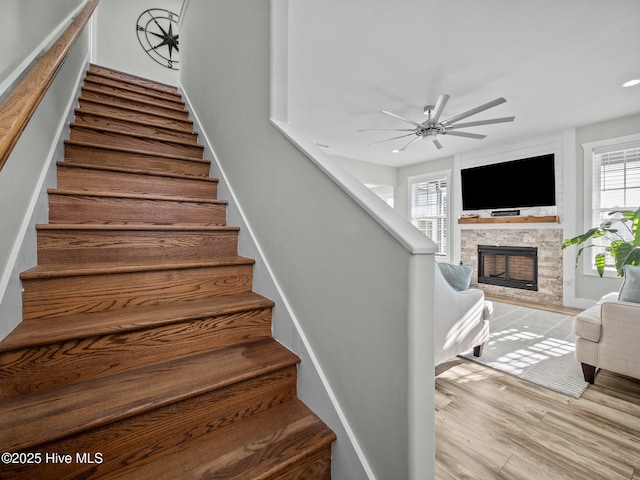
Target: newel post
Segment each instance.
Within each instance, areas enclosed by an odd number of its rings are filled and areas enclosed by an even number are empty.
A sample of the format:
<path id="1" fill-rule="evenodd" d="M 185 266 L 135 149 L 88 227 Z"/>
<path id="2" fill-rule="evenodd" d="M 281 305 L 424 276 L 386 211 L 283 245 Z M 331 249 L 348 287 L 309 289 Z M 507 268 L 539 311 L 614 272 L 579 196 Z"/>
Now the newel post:
<path id="1" fill-rule="evenodd" d="M 435 478 L 435 378 L 434 355 L 434 278 L 435 258 L 433 254 L 415 254 L 410 257 L 409 273 L 408 320 L 408 414 L 409 451 L 408 455 L 410 480 L 426 480 Z"/>

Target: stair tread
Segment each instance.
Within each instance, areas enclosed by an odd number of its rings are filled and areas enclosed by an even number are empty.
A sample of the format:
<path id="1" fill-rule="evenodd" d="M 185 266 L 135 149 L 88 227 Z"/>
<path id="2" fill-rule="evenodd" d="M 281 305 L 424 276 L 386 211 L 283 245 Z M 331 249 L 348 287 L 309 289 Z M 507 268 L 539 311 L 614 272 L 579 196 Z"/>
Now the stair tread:
<path id="1" fill-rule="evenodd" d="M 163 143 L 169 143 L 192 148 L 196 148 L 204 150 L 203 146 L 186 140 L 162 138 L 157 135 L 144 134 L 131 131 L 125 131 L 117 129 L 99 126 L 78 124 L 73 121 L 69 126 L 74 129 L 98 131 L 99 132 L 110 133 L 138 139 L 156 140 Z"/>
<path id="2" fill-rule="evenodd" d="M 129 199 L 146 200 L 169 201 L 188 203 L 206 203 L 220 205 L 227 205 L 228 201 L 209 198 L 202 198 L 164 195 L 156 195 L 129 193 L 124 193 L 105 191 L 72 190 L 68 189 L 52 189 L 47 190 L 49 194 L 72 196 L 101 197 Z"/>
<path id="3" fill-rule="evenodd" d="M 235 232 L 241 229 L 237 226 L 211 225 L 163 225 L 141 224 L 76 224 L 70 223 L 68 224 L 61 223 L 57 224 L 36 224 L 36 230 L 65 230 L 102 231 L 145 231 L 149 232 L 154 231 L 177 232 L 223 232 L 228 231 Z"/>
<path id="4" fill-rule="evenodd" d="M 79 264 L 53 264 L 37 265 L 22 272 L 19 277 L 24 280 L 75 276 L 104 275 L 112 274 L 142 272 L 199 268 L 231 266 L 236 265 L 251 265 L 255 263 L 255 259 L 239 256 L 203 258 L 190 260 L 186 259 L 145 260 L 141 261 L 111 262 L 106 262 Z"/>
<path id="5" fill-rule="evenodd" d="M 97 105 L 101 105 L 119 110 L 140 113 L 179 122 L 193 126 L 193 122 L 187 118 L 181 116 L 171 115 L 168 113 L 163 113 L 156 111 L 152 111 L 141 108 L 134 105 L 118 103 L 120 104 L 114 104 L 105 99 L 95 98 L 88 98 L 81 95 L 78 99 L 80 104 L 79 109 L 84 112 L 82 102 L 89 102 Z"/>
<path id="6" fill-rule="evenodd" d="M 0 404 L 0 444 L 3 450 L 17 450 L 24 449 L 85 430 L 126 418 L 250 378 L 298 363 L 300 358 L 272 339 L 266 339 L 180 359 L 60 388 L 46 392 L 9 399 Z"/>
<path id="7" fill-rule="evenodd" d="M 179 136 L 182 138 L 188 138 L 194 143 L 198 143 L 198 133 L 192 131 L 190 132 L 169 126 L 151 125 L 147 122 L 117 114 L 108 112 L 86 111 L 76 108 L 74 112 L 77 121 L 78 117 L 86 118 L 89 117 L 96 119 L 100 119 L 107 122 L 120 122 L 138 127 L 149 128 L 153 128 L 165 135 Z"/>
<path id="8" fill-rule="evenodd" d="M 106 475 L 104 479 L 117 479 L 124 475 L 141 480 L 187 478 L 199 479 L 206 478 L 223 478 L 227 480 L 266 480 L 281 477 L 274 477 L 289 467 L 328 447 L 336 438 L 334 433 L 299 399 L 293 399 L 252 416 L 236 424 L 232 424 L 213 431 L 193 441 L 172 448 L 164 455 L 148 463 L 139 466 L 133 465 L 120 471 Z"/>
<path id="9" fill-rule="evenodd" d="M 125 153 L 140 154 L 150 155 L 150 156 L 176 159 L 200 163 L 210 164 L 211 162 L 208 160 L 195 157 L 162 153 L 150 152 L 141 149 L 137 149 L 113 146 L 72 140 L 64 140 L 64 145 L 72 145 L 108 150 Z"/>
<path id="10" fill-rule="evenodd" d="M 246 293 L 223 295 L 202 300 L 194 300 L 159 306 L 154 305 L 104 312 L 95 312 L 71 315 L 53 320 L 47 318 L 23 320 L 0 344 L 0 353 L 23 348 L 50 344 L 75 339 L 145 329 L 170 324 L 184 322 L 206 316 L 212 317 L 258 309 L 273 308 L 274 302 L 254 292 Z"/>
<path id="11" fill-rule="evenodd" d="M 95 170 L 142 175 L 146 175 L 154 177 L 165 177 L 191 180 L 195 181 L 215 183 L 219 183 L 219 179 L 210 177 L 206 177 L 168 172 L 122 167 L 104 165 L 86 164 L 77 162 L 69 163 L 71 162 L 58 161 L 57 166 L 82 169 Z"/>
<path id="12" fill-rule="evenodd" d="M 152 99 L 166 101 L 174 103 L 181 108 L 185 108 L 186 105 L 183 99 L 173 94 L 169 94 L 154 89 L 146 88 L 147 91 L 143 91 L 146 87 L 139 87 L 135 89 L 136 85 L 131 83 L 119 81 L 115 81 L 106 77 L 93 74 L 89 77 L 85 77 L 84 84 L 97 85 L 108 88 L 113 88 L 127 93 L 131 93 L 135 95 L 142 95 L 147 96 Z M 167 96 L 165 95 L 171 95 L 171 99 Z"/>
<path id="13" fill-rule="evenodd" d="M 183 114 L 186 112 L 184 105 L 178 106 L 170 106 L 157 102 L 151 97 L 148 99 L 142 99 L 130 97 L 123 93 L 113 92 L 105 92 L 99 89 L 88 86 L 83 86 L 81 89 L 81 99 L 84 92 L 89 92 L 94 93 L 105 97 L 134 102 L 152 107 L 157 107 L 178 114 Z"/>
<path id="14" fill-rule="evenodd" d="M 88 71 L 92 73 L 92 74 L 104 76 L 124 82 L 133 83 L 137 85 L 143 85 L 168 93 L 180 96 L 177 87 L 140 77 L 124 72 L 119 71 L 111 68 L 95 64 L 90 64 Z"/>

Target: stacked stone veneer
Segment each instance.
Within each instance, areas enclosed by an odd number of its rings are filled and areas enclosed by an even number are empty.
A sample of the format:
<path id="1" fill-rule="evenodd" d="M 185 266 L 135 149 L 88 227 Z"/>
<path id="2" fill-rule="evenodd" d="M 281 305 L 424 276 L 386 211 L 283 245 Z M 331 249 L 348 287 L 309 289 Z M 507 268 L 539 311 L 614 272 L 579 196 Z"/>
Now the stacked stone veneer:
<path id="1" fill-rule="evenodd" d="M 562 251 L 563 232 L 561 228 L 545 229 L 490 229 L 461 229 L 461 259 L 463 263 L 473 265 L 474 269 L 471 286 L 483 290 L 488 293 L 532 301 L 537 301 L 559 305 L 563 305 L 563 283 L 562 274 L 563 270 Z M 477 245 L 532 247 L 538 248 L 538 291 L 532 291 L 485 284 L 477 284 L 478 263 Z"/>

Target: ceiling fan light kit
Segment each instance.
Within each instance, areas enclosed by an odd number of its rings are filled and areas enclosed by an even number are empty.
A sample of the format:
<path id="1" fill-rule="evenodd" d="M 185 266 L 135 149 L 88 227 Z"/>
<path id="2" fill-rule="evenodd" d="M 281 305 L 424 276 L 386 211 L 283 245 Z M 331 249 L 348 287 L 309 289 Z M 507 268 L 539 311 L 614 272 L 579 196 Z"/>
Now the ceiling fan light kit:
<path id="1" fill-rule="evenodd" d="M 402 152 L 414 143 L 427 137 L 431 138 L 436 148 L 442 149 L 443 145 L 439 140 L 439 135 L 448 135 L 476 139 L 482 139 L 487 136 L 468 132 L 457 131 L 457 129 L 514 121 L 515 116 L 505 117 L 475 121 L 457 124 L 457 122 L 506 102 L 505 98 L 501 97 L 443 121 L 439 120 L 450 97 L 444 94 L 439 96 L 435 105 L 428 105 L 424 107 L 424 114 L 428 116 L 427 120 L 421 123 L 385 110 L 381 110 L 382 113 L 412 125 L 412 128 L 404 129 L 379 129 L 359 130 L 360 132 L 367 131 L 394 131 L 409 132 L 402 135 L 372 143 L 370 145 L 412 136 L 416 137 L 401 147 L 392 151 L 394 153 Z"/>

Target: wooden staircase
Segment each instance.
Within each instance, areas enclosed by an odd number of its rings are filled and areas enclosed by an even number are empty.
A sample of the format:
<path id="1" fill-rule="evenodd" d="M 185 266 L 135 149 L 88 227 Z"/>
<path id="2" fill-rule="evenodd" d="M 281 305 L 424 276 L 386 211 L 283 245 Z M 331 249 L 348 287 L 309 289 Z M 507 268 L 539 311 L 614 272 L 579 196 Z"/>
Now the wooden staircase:
<path id="1" fill-rule="evenodd" d="M 88 70 L 62 163 L 58 162 L 58 187 L 49 191 L 49 225 L 38 225 L 38 266 L 23 272 L 23 321 L 0 345 L 0 452 L 15 452 L 0 463 L 0 479 L 132 478 L 137 479 L 330 479 L 331 444 L 336 436 L 296 396 L 296 371 L 299 358 L 271 337 L 271 301 L 252 291 L 253 260 L 238 256 L 238 228 L 226 226 L 226 203 L 217 199 L 217 187 L 177 89 L 92 65 Z"/>

